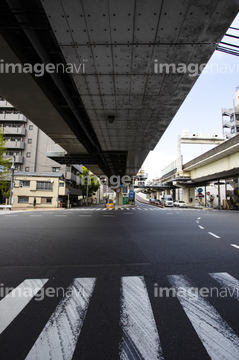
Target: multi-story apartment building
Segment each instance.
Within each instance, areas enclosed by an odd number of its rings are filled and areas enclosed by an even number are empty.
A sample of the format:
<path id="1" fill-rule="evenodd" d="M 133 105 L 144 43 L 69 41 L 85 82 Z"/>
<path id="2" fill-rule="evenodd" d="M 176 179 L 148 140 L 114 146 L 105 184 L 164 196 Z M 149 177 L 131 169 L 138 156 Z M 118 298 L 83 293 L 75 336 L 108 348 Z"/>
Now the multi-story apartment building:
<path id="1" fill-rule="evenodd" d="M 50 138 L 28 119 L 17 110 L 9 103 L 0 97 L 0 126 L 7 141 L 6 144 L 7 150 L 6 157 L 11 158 L 15 153 L 15 167 L 16 171 L 37 172 L 47 171 L 49 172 L 64 171 L 66 167 L 60 165 L 56 162 L 48 158 L 46 155 L 48 145 L 54 145 L 54 141 Z"/>
<path id="2" fill-rule="evenodd" d="M 222 111 L 222 121 L 223 135 L 226 135 L 227 139 L 231 138 L 239 133 L 239 86 L 237 86 L 236 91 L 236 101 L 233 101 L 233 108 L 223 108 Z"/>
<path id="3" fill-rule="evenodd" d="M 67 191 L 70 191 L 70 197 L 71 203 L 76 203 L 81 192 L 78 188 L 79 180 L 79 174 L 82 170 L 80 165 L 61 165 L 55 161 L 47 157 L 47 151 L 49 147 L 55 145 L 55 142 L 9 103 L 0 96 L 0 128 L 2 129 L 6 142 L 7 151 L 6 153 L 6 157 L 12 159 L 15 153 L 15 176 L 19 172 L 25 172 L 26 174 L 35 173 L 41 174 L 44 173 L 62 173 L 64 177 Z"/>

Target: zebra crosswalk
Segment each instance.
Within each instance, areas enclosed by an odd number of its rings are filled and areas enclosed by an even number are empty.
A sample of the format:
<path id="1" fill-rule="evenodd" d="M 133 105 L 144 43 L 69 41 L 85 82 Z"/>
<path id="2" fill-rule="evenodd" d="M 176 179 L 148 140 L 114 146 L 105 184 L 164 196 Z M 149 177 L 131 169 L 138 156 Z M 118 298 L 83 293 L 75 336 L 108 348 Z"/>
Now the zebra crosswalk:
<path id="1" fill-rule="evenodd" d="M 141 211 L 164 211 L 164 209 L 157 207 L 121 207 L 113 209 L 99 208 L 94 208 L 91 207 L 87 208 L 75 208 L 68 210 L 65 211 L 68 212 L 91 212 L 110 211 L 119 211 L 117 212 L 124 211 L 136 211 L 134 212 Z"/>
<path id="2" fill-rule="evenodd" d="M 156 301 L 152 301 L 152 293 L 155 299 L 163 295 L 168 297 L 169 293 L 176 298 L 195 331 L 201 344 L 205 349 L 211 359 L 239 359 L 239 339 L 238 335 L 227 322 L 224 317 L 211 303 L 206 296 L 210 293 L 210 289 L 206 287 L 201 288 L 196 292 L 196 286 L 187 275 L 167 275 L 167 280 L 171 288 L 160 287 L 158 283 L 151 289 L 143 276 L 121 276 L 120 287 L 120 337 L 118 351 L 120 360 L 139 359 L 153 360 L 158 359 L 165 359 L 165 342 L 161 342 L 160 335 L 164 330 L 162 325 L 161 333 L 158 328 L 161 308 L 155 308 Z M 96 289 L 97 277 L 84 277 L 82 278 L 74 278 L 41 331 L 24 359 L 29 360 L 37 359 L 42 360 L 50 359 L 57 360 L 73 358 L 75 349 L 79 340 L 84 323 L 87 319 L 87 313 L 91 301 L 97 301 L 97 297 L 92 298 Z M 10 289 L 9 293 L 5 294 L 1 291 L 2 298 L 0 302 L 0 334 L 3 334 L 20 313 L 26 310 L 29 303 L 41 295 L 41 300 L 45 301 L 43 294 L 47 294 L 49 279 L 26 279 L 15 288 Z M 239 281 L 228 273 L 207 273 L 208 279 L 212 279 L 226 290 L 230 297 L 239 302 Z M 186 333 L 191 329 L 184 329 Z M 92 327 L 96 326 L 92 322 Z"/>

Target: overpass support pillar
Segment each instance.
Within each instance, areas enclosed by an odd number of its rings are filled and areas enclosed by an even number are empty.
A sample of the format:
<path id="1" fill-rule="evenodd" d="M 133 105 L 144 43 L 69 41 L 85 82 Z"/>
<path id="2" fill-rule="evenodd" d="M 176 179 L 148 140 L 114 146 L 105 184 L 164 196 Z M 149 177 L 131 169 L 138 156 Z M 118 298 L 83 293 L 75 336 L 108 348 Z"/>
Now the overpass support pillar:
<path id="1" fill-rule="evenodd" d="M 195 197 L 195 192 L 194 188 L 183 188 L 182 191 L 182 200 L 186 202 L 190 205 L 190 204 L 194 203 Z"/>

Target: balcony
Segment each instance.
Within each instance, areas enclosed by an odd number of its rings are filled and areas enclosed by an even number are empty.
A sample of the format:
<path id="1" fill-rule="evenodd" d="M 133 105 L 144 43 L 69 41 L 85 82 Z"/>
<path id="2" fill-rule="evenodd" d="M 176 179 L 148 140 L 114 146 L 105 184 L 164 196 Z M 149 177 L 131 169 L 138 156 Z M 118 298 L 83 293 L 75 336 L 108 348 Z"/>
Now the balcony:
<path id="1" fill-rule="evenodd" d="M 27 118 L 22 114 L 17 114 L 11 113 L 13 114 L 0 114 L 0 121 L 4 121 L 19 122 L 27 122 Z"/>
<path id="2" fill-rule="evenodd" d="M 24 142 L 18 141 L 7 141 L 6 144 L 7 149 L 15 149 L 24 150 L 25 145 Z"/>
<path id="3" fill-rule="evenodd" d="M 5 100 L 0 100 L 0 108 L 13 108 L 13 106 Z"/>
<path id="4" fill-rule="evenodd" d="M 3 134 L 6 135 L 16 135 L 25 136 L 26 134 L 26 129 L 22 127 L 13 127 L 7 126 L 3 128 L 2 127 Z"/>
<path id="5" fill-rule="evenodd" d="M 64 157 L 67 152 L 59 145 L 57 144 L 53 144 L 55 145 L 49 145 L 47 149 L 47 153 L 46 156 L 49 157 Z"/>
<path id="6" fill-rule="evenodd" d="M 234 126 L 234 122 L 229 121 L 225 120 L 223 120 L 223 127 L 226 128 L 232 128 L 230 127 Z"/>
<path id="7" fill-rule="evenodd" d="M 75 182 L 78 186 L 80 182 L 80 180 L 79 175 L 76 175 L 70 172 L 66 172 L 65 177 L 66 180 L 69 180 Z"/>
<path id="8" fill-rule="evenodd" d="M 24 157 L 20 155 L 16 155 L 15 158 L 15 164 L 23 164 L 24 158 Z M 7 159 L 12 160 L 13 156 L 11 155 L 6 155 L 5 158 Z"/>

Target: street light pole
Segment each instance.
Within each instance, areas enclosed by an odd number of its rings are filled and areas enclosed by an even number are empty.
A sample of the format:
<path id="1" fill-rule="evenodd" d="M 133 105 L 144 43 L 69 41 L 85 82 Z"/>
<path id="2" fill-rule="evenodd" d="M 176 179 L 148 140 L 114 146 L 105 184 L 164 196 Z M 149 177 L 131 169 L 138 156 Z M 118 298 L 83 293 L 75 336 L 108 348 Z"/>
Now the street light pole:
<path id="1" fill-rule="evenodd" d="M 13 189 L 14 182 L 14 178 L 15 162 L 15 155 L 14 153 L 12 161 L 11 174 L 11 180 L 10 195 L 10 205 L 12 205 Z"/>
<path id="2" fill-rule="evenodd" d="M 86 205 L 88 208 L 88 188 L 89 174 L 89 170 L 87 170 L 87 181 L 86 196 Z"/>

